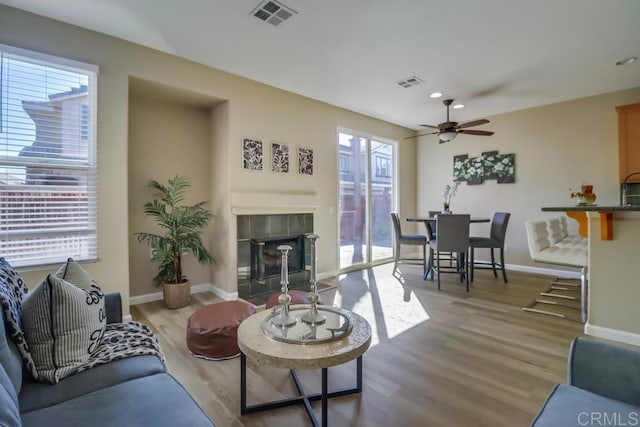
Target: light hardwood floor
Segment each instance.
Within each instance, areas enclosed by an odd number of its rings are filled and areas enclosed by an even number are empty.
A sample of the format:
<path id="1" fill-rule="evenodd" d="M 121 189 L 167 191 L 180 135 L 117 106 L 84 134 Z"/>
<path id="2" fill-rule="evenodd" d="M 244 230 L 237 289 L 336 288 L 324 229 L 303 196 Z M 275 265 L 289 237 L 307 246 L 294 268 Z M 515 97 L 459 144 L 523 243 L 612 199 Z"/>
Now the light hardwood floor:
<path id="1" fill-rule="evenodd" d="M 520 309 L 548 285 L 548 277 L 509 271 L 509 285 L 493 277 L 491 271 L 478 271 L 468 294 L 452 274 L 444 277 L 442 291 L 437 291 L 435 282 L 422 281 L 419 266 L 399 266 L 400 277 L 391 277 L 392 263 L 339 277 L 334 282 L 336 288 L 322 292 L 324 301 L 359 313 L 371 323 L 373 334 L 372 345 L 364 356 L 364 389 L 362 394 L 329 400 L 329 426 L 526 426 L 535 415 L 555 383 L 565 381 L 567 354 L 571 340 L 582 333 L 582 324 L 547 316 L 524 312 Z M 301 426 L 310 424 L 302 405 L 244 416 L 240 416 L 239 358 L 216 362 L 194 358 L 186 348 L 185 331 L 188 316 L 202 306 L 220 301 L 215 295 L 195 294 L 189 306 L 178 310 L 167 310 L 161 301 L 131 307 L 132 318 L 150 326 L 157 334 L 164 350 L 170 372 L 183 384 L 218 426 Z M 248 404 L 296 395 L 295 390 L 287 371 L 253 365 L 248 361 Z M 329 369 L 329 387 L 353 386 L 355 379 L 355 362 Z M 306 388 L 316 391 L 320 388 L 320 372 L 306 371 L 301 375 Z M 318 402 L 314 407 L 319 417 Z"/>

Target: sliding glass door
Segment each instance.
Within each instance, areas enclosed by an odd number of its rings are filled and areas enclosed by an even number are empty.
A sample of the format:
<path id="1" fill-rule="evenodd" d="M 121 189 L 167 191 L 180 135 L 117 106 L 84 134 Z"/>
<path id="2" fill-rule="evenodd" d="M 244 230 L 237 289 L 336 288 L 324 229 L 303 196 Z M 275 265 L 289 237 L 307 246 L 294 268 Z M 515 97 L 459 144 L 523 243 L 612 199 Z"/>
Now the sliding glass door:
<path id="1" fill-rule="evenodd" d="M 394 211 L 395 189 L 395 144 L 342 130 L 338 135 L 339 192 L 338 201 L 340 271 L 373 264 L 390 259 L 393 255 L 393 233 L 390 212 Z"/>

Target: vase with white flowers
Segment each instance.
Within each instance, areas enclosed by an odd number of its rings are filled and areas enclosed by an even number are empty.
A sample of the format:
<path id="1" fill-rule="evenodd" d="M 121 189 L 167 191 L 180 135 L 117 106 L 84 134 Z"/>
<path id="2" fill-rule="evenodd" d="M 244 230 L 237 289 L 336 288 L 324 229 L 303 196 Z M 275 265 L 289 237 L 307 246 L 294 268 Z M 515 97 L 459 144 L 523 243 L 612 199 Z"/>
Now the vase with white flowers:
<path id="1" fill-rule="evenodd" d="M 444 189 L 443 196 L 443 213 L 450 213 L 450 206 L 452 197 L 456 194 L 461 181 L 453 181 L 453 185 L 447 184 Z"/>

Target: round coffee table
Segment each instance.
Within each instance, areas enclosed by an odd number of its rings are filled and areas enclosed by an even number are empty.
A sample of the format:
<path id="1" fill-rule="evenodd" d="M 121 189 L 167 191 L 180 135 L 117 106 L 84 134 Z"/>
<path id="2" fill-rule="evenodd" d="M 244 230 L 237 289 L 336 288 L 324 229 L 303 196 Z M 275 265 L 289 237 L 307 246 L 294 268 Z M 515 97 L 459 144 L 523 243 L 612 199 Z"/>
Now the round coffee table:
<path id="1" fill-rule="evenodd" d="M 264 310 L 253 315 L 243 321 L 238 329 L 238 345 L 241 351 L 241 415 L 301 403 L 305 404 L 308 414 L 314 426 L 320 425 L 309 402 L 322 400 L 322 425 L 327 426 L 327 402 L 328 398 L 362 392 L 362 356 L 369 347 L 371 340 L 371 327 L 363 317 L 345 310 L 339 310 L 350 319 L 351 329 L 349 333 L 335 340 L 317 343 L 291 343 L 269 337 L 263 330 L 263 322 L 274 314 L 272 310 Z M 287 399 L 247 406 L 246 397 L 246 357 L 251 358 L 256 364 L 289 369 L 301 396 Z M 357 358 L 356 388 L 328 392 L 328 368 L 348 362 Z M 306 394 L 294 369 L 322 369 L 322 393 Z M 298 309 L 303 312 L 302 308 L 309 305 L 293 305 L 292 311 Z M 329 318 L 327 324 L 321 326 L 329 329 L 332 325 Z"/>

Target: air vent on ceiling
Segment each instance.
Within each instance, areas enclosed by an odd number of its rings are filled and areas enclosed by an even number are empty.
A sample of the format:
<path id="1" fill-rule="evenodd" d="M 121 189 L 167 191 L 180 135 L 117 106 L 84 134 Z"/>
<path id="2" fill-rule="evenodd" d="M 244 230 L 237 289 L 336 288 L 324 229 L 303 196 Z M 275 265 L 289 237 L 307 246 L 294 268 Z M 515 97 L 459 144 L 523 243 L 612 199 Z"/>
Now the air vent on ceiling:
<path id="1" fill-rule="evenodd" d="M 406 88 L 407 88 L 418 85 L 423 83 L 425 82 L 421 79 L 415 76 L 411 76 L 400 81 L 396 82 L 399 86 Z"/>
<path id="2" fill-rule="evenodd" d="M 251 14 L 256 17 L 277 27 L 281 23 L 297 13 L 296 11 L 275 0 L 265 0 L 259 4 L 252 10 Z"/>

